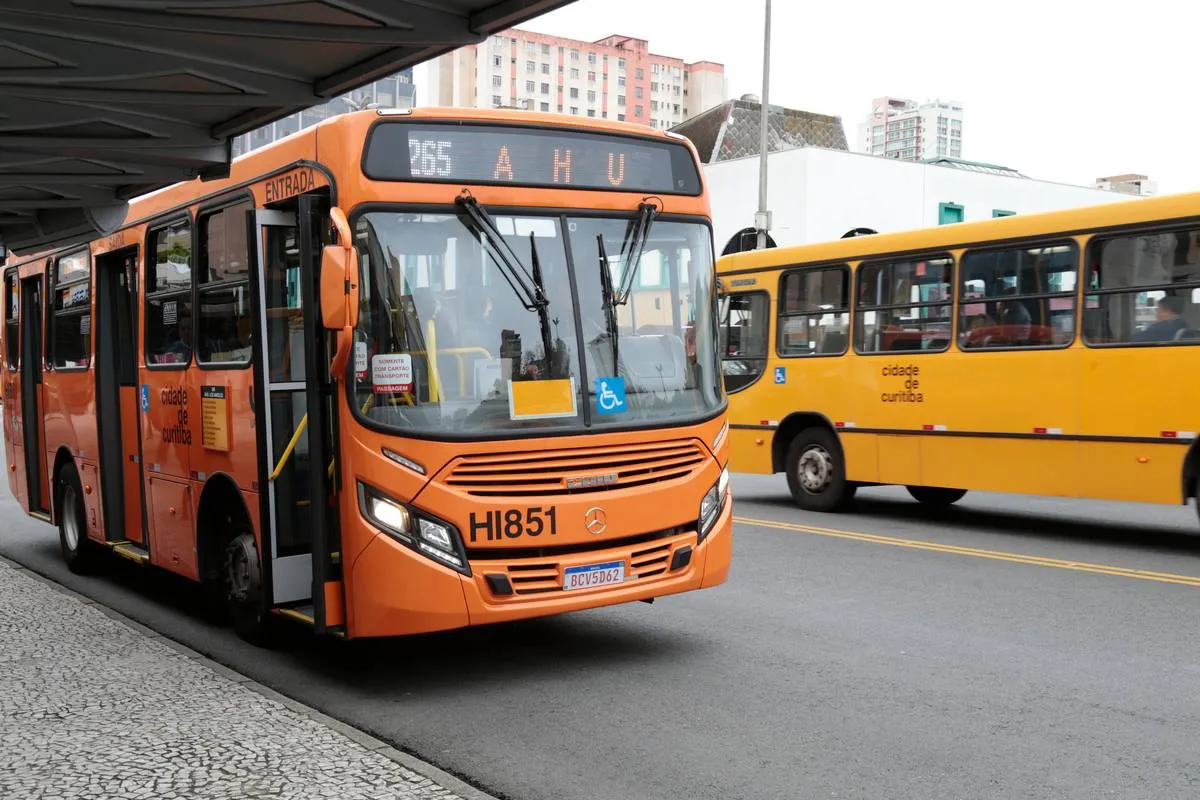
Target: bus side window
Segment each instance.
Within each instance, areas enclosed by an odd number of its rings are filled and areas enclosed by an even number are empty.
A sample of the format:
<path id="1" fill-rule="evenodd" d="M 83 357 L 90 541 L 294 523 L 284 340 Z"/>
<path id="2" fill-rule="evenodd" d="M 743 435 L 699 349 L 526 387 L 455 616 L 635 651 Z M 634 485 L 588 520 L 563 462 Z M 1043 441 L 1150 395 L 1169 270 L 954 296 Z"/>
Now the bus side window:
<path id="1" fill-rule="evenodd" d="M 58 258 L 55 264 L 54 296 L 50 308 L 52 314 L 50 343 L 52 360 L 55 367 L 68 369 L 88 367 L 91 351 L 91 339 L 90 254 L 86 249 Z"/>
<path id="2" fill-rule="evenodd" d="M 766 366 L 769 319 L 769 297 L 764 291 L 752 293 L 728 295 L 721 299 L 720 318 L 720 356 L 726 391 L 734 392 L 754 382 L 763 372 Z"/>
<path id="3" fill-rule="evenodd" d="M 1088 262 L 1091 266 L 1088 292 L 1085 302 L 1085 334 L 1088 345 L 1153 345 L 1192 344 L 1200 342 L 1200 228 L 1127 235 L 1094 239 L 1088 246 Z"/>
<path id="4" fill-rule="evenodd" d="M 5 316 L 4 339 L 5 352 L 8 368 L 13 371 L 17 370 L 19 366 L 19 293 L 17 287 L 18 274 L 16 269 L 10 269 L 4 279 L 5 294 L 4 298 Z"/>
<path id="5" fill-rule="evenodd" d="M 840 355 L 846 352 L 849 332 L 849 295 L 850 275 L 848 266 L 843 265 L 829 268 L 809 269 L 786 273 L 781 282 L 779 309 L 779 330 L 777 347 L 780 356 Z"/>
<path id="6" fill-rule="evenodd" d="M 192 240 L 190 220 L 183 220 L 152 231 L 148 253 L 145 313 L 145 356 L 147 365 L 185 365 L 191 360 L 192 340 L 192 272 L 191 268 Z"/>
<path id="7" fill-rule="evenodd" d="M 1078 250 L 1073 242 L 1066 241 L 1018 248 L 1002 248 L 970 251 L 963 256 L 959 282 L 960 296 L 958 338 L 960 348 L 970 350 L 1068 346 L 1074 339 L 1076 293 L 1078 276 Z"/>
<path id="8" fill-rule="evenodd" d="M 858 266 L 858 299 L 855 317 L 855 346 L 858 353 L 868 354 L 901 351 L 940 352 L 949 348 L 954 260 L 948 255 L 931 256 L 890 261 L 864 262 Z"/>

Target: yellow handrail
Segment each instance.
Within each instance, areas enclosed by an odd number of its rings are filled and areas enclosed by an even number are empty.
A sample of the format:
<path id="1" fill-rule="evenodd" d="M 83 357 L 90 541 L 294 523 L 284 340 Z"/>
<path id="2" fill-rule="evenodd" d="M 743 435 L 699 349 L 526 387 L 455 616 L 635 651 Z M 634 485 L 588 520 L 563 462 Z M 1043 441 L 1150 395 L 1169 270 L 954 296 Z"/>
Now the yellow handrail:
<path id="1" fill-rule="evenodd" d="M 436 327 L 433 320 L 429 320 L 427 324 L 427 334 L 426 338 L 429 354 L 427 358 L 430 374 L 429 403 L 438 403 L 442 393 L 441 388 L 440 376 L 437 365 Z"/>
<path id="2" fill-rule="evenodd" d="M 300 437 L 306 428 L 308 417 L 307 412 L 302 419 L 287 446 L 281 456 L 279 461 L 270 476 L 268 481 L 273 482 L 278 478 L 287 462 L 290 458 L 297 444 Z"/>

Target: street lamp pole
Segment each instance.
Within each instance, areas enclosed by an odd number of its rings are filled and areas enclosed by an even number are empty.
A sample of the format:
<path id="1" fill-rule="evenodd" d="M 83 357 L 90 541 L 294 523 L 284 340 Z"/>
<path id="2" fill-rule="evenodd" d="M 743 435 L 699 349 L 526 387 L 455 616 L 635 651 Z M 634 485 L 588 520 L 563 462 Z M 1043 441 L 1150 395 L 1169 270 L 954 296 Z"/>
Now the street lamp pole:
<path id="1" fill-rule="evenodd" d="M 765 0 L 765 14 L 764 31 L 762 89 L 760 112 L 760 163 L 758 212 L 755 217 L 755 226 L 757 230 L 757 249 L 765 249 L 767 244 L 767 235 L 771 221 L 771 215 L 767 208 L 768 126 L 770 54 L 771 0 Z"/>

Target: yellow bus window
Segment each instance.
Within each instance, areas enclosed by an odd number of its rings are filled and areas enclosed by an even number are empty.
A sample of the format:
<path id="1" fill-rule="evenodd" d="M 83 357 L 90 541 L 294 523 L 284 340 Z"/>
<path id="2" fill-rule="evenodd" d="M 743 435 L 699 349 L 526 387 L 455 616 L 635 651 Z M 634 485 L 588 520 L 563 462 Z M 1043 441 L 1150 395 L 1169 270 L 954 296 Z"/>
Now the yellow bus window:
<path id="1" fill-rule="evenodd" d="M 742 294 L 728 295 L 721 299 L 720 312 L 720 349 L 722 371 L 726 390 L 730 392 L 736 391 L 754 382 L 762 373 L 766 365 L 769 319 L 768 315 L 769 297 L 764 291 Z"/>
<path id="2" fill-rule="evenodd" d="M 1142 345 L 1195 344 L 1200 341 L 1200 228 L 1095 239 L 1088 248 L 1088 280 L 1083 323 L 1086 342 L 1090 345 Z"/>
<path id="3" fill-rule="evenodd" d="M 779 309 L 778 353 L 782 356 L 825 355 L 840 355 L 847 351 L 849 327 L 849 268 L 844 266 L 796 271 L 786 274 L 782 280 Z"/>
<path id="4" fill-rule="evenodd" d="M 970 251 L 963 257 L 960 277 L 959 345 L 964 349 L 1047 347 L 1067 346 L 1074 339 L 1075 297 L 1077 289 L 1077 249 L 1071 241 L 1030 247 Z"/>
<path id="5" fill-rule="evenodd" d="M 857 272 L 858 295 L 855 319 L 855 347 L 860 354 L 902 351 L 940 352 L 948 349 L 951 331 L 952 283 L 953 261 L 948 255 L 902 260 L 867 262 L 860 265 Z"/>

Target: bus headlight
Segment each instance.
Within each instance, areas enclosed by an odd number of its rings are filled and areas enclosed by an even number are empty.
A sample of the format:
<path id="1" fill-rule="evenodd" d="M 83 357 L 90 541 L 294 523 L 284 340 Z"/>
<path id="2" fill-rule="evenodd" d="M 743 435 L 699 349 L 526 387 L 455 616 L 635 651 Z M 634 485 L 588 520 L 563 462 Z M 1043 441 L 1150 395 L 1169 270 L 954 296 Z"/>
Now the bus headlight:
<path id="1" fill-rule="evenodd" d="M 730 496 L 729 485 L 729 474 L 727 466 L 722 471 L 717 481 L 704 496 L 701 501 L 698 521 L 698 541 L 702 543 L 718 518 Z"/>
<path id="2" fill-rule="evenodd" d="M 359 481 L 358 488 L 360 507 L 363 516 L 384 532 L 418 552 L 466 575 L 471 574 L 458 533 L 453 526 L 388 497 Z"/>

